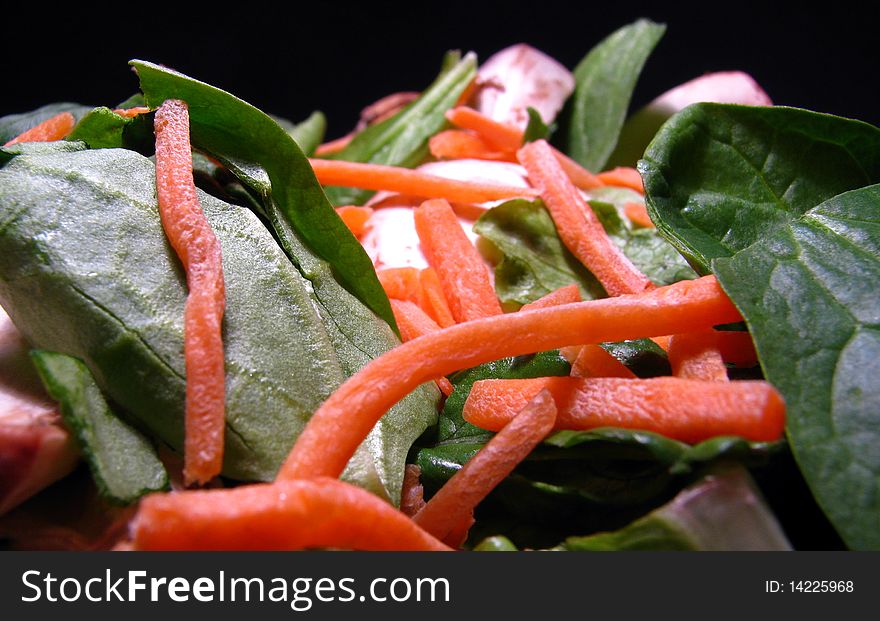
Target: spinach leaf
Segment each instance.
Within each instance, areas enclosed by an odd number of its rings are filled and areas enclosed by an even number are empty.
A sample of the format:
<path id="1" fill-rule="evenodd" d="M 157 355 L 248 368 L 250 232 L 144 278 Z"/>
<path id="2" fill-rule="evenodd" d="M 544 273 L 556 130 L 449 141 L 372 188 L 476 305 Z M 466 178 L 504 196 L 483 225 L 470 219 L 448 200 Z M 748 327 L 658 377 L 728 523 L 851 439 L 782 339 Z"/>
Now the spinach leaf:
<path id="1" fill-rule="evenodd" d="M 528 122 L 523 135 L 523 142 L 526 143 L 543 139 L 549 139 L 555 127 L 546 125 L 543 120 L 539 112 L 534 108 L 530 106 L 527 108 Z"/>
<path id="2" fill-rule="evenodd" d="M 153 139 L 152 114 L 144 114 L 129 118 L 122 117 L 106 107 L 99 107 L 93 109 L 80 120 L 65 140 L 72 141 L 83 141 L 91 148 L 128 148 L 144 153 L 153 152 Z"/>
<path id="3" fill-rule="evenodd" d="M 446 126 L 445 112 L 453 107 L 476 74 L 476 56 L 470 52 L 452 66 L 444 69 L 432 85 L 427 88 L 418 99 L 400 113 L 359 133 L 344 150 L 334 155 L 332 159 L 411 167 L 418 163 L 426 154 L 428 139 Z M 359 189 L 334 187 L 327 190 L 329 196 L 335 205 L 363 204 L 374 192 Z"/>
<path id="4" fill-rule="evenodd" d="M 314 151 L 321 143 L 324 137 L 327 123 L 326 118 L 323 113 L 319 111 L 315 111 L 305 120 L 291 127 L 285 129 L 288 133 L 300 147 L 305 154 L 311 155 Z"/>
<path id="5" fill-rule="evenodd" d="M 129 504 L 148 492 L 163 490 L 168 487 L 167 473 L 148 439 L 115 415 L 107 404 L 87 367 L 80 361 L 64 354 L 35 350 L 31 357 L 48 393 L 60 403 L 60 409 L 65 423 L 73 432 L 88 463 L 100 494 L 109 501 L 120 504 Z"/>
<path id="6" fill-rule="evenodd" d="M 4 144 L 13 138 L 44 121 L 62 112 L 70 112 L 78 120 L 90 112 L 94 108 L 75 103 L 63 102 L 45 105 L 32 111 L 24 113 L 7 115 L 0 118 L 0 144 Z"/>
<path id="7" fill-rule="evenodd" d="M 533 301 L 563 286 L 577 284 L 584 299 L 604 297 L 605 291 L 596 279 L 568 250 L 559 238 L 553 220 L 541 202 L 516 199 L 502 204 L 491 209 L 481 216 L 474 226 L 474 231 L 494 244 L 502 254 L 502 258 L 495 268 L 495 288 L 500 301 L 508 308 L 520 306 Z"/>
<path id="8" fill-rule="evenodd" d="M 102 390 L 153 436 L 179 450 L 182 446 L 184 397 L 183 310 L 186 297 L 185 277 L 162 231 L 156 204 L 154 165 L 133 151 L 114 149 L 75 151 L 82 143 L 64 143 L 45 145 L 16 145 L 15 155 L 0 172 L 0 301 L 24 335 L 36 346 L 72 355 L 85 361 Z M 312 298 L 313 285 L 298 272 L 267 230 L 249 209 L 235 207 L 199 192 L 203 209 L 222 246 L 227 297 L 224 328 L 227 422 L 224 475 L 242 480 L 271 480 L 311 414 L 343 381 L 347 372 Z M 364 471 L 356 482 L 394 500 L 400 492 L 394 477 L 382 481 Z M 387 447 L 375 442 L 368 447 L 372 461 L 383 461 Z M 400 436 L 418 433 L 405 426 Z M 397 464 L 402 478 L 403 456 Z"/>
<path id="9" fill-rule="evenodd" d="M 711 269 L 742 313 L 752 334 L 765 377 L 781 391 L 787 403 L 787 432 L 792 451 L 816 499 L 849 547 L 880 549 L 880 464 L 878 420 L 877 358 L 880 353 L 880 319 L 875 295 L 880 285 L 880 186 L 856 187 L 880 181 L 880 129 L 861 123 L 800 110 L 698 104 L 683 111 L 665 125 L 640 164 L 653 216 L 663 230 L 703 270 Z"/>
<path id="10" fill-rule="evenodd" d="M 136 60 L 131 62 L 137 71 L 147 102 L 152 106 L 158 106 L 166 99 L 174 98 L 186 101 L 189 107 L 193 144 L 213 154 L 250 163 L 263 169 L 271 182 L 272 199 L 305 242 L 310 250 L 330 264 L 338 281 L 391 326 L 395 325 L 389 302 L 376 276 L 372 263 L 360 244 L 331 207 L 306 158 L 294 140 L 271 118 L 254 107 L 224 91 L 154 64 Z"/>
<path id="11" fill-rule="evenodd" d="M 601 533 L 583 537 L 570 537 L 554 549 L 564 551 L 660 550 L 704 550 L 727 551 L 790 550 L 791 547 L 773 514 L 765 504 L 747 471 L 741 467 L 725 466 L 682 491 L 670 502 L 618 531 Z"/>
<path id="12" fill-rule="evenodd" d="M 665 26 L 645 19 L 641 19 L 614 32 L 592 49 L 574 70 L 576 88 L 572 96 L 567 135 L 567 151 L 570 156 L 589 170 L 600 170 L 605 165 L 617 142 L 637 79 L 649 55 L 665 31 Z"/>

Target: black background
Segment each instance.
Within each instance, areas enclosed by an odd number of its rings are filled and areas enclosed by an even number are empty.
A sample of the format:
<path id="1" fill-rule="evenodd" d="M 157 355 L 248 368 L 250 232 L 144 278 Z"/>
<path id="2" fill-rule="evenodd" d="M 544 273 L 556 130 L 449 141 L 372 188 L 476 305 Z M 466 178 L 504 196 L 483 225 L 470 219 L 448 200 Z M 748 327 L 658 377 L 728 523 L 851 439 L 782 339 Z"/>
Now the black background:
<path id="1" fill-rule="evenodd" d="M 634 105 L 645 103 L 666 89 L 708 71 L 738 69 L 751 73 L 778 104 L 793 105 L 880 123 L 877 80 L 880 57 L 875 21 L 864 4 L 821 3 L 822 9 L 803 3 L 709 1 L 701 3 L 566 2 L 539 0 L 528 2 L 317 2 L 294 2 L 166 3 L 67 4 L 62 10 L 43 5 L 4 10 L 0 115 L 25 111 L 49 102 L 63 100 L 112 106 L 137 90 L 137 82 L 125 63 L 135 57 L 162 63 L 223 88 L 266 110 L 298 121 L 317 108 L 329 116 L 329 138 L 344 134 L 353 126 L 362 107 L 390 92 L 423 89 L 437 72 L 443 53 L 450 48 L 476 51 L 482 59 L 506 45 L 527 41 L 572 68 L 593 44 L 618 27 L 643 15 L 667 24 L 668 30 L 650 59 L 634 96 Z"/>

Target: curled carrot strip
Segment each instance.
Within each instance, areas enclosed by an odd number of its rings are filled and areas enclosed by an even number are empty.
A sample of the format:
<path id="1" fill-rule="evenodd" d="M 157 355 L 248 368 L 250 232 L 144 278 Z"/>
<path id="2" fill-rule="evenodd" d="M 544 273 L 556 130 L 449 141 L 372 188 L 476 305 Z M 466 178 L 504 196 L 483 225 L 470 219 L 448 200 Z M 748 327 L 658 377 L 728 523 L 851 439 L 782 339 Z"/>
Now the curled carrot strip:
<path id="1" fill-rule="evenodd" d="M 533 185 L 540 188 L 542 199 L 550 212 L 563 243 L 598 279 L 610 296 L 628 293 L 637 293 L 654 287 L 650 280 L 634 266 L 610 239 L 595 214 L 563 171 L 547 143 L 542 140 L 527 144 L 518 153 L 518 157 L 525 168 Z"/>
<path id="2" fill-rule="evenodd" d="M 415 303 L 405 300 L 389 299 L 391 307 L 401 334 L 401 342 L 406 342 L 414 339 L 440 330 L 439 326 Z M 438 386 L 445 396 L 449 396 L 454 389 L 448 378 L 442 377 L 436 380 Z"/>
<path id="3" fill-rule="evenodd" d="M 553 429 L 556 417 L 556 406 L 549 392 L 540 390 L 499 433 L 490 440 L 452 477 L 440 489 L 413 518 L 414 522 L 436 537 L 443 539 L 458 525 L 468 518 L 477 506 L 546 436 Z"/>
<path id="4" fill-rule="evenodd" d="M 225 306 L 225 292 L 220 245 L 201 209 L 193 180 L 188 108 L 183 101 L 168 100 L 157 110 L 154 122 L 156 138 L 156 183 L 160 216 L 165 233 L 186 271 L 189 292 L 185 306 L 184 351 L 186 367 L 186 417 L 185 421 L 184 476 L 186 483 L 205 483 L 221 472 L 223 457 L 225 413 L 225 389 L 224 356 L 221 327 Z"/>
<path id="5" fill-rule="evenodd" d="M 482 380 L 474 384 L 463 409 L 464 419 L 484 429 L 497 430 L 503 428 L 540 390 L 550 390 L 558 409 L 555 429 L 586 430 L 607 426 L 652 431 L 683 442 L 696 443 L 713 437 L 727 435 L 739 436 L 755 441 L 773 441 L 782 437 L 785 421 L 785 406 L 782 398 L 772 385 L 763 381 L 709 382 L 671 377 L 644 379 L 549 377 L 523 380 Z"/>
<path id="6" fill-rule="evenodd" d="M 131 526 L 134 548 L 140 550 L 297 550 L 315 548 L 370 550 L 450 550 L 446 546 L 413 523 L 407 516 L 376 496 L 355 486 L 333 479 L 324 478 L 242 486 L 233 489 L 199 490 L 149 495 L 143 499 Z"/>
<path id="7" fill-rule="evenodd" d="M 150 108 L 143 106 L 138 106 L 136 107 L 128 108 L 124 109 L 122 108 L 114 109 L 113 112 L 118 115 L 124 118 L 133 118 L 142 114 L 150 113 Z"/>
<path id="8" fill-rule="evenodd" d="M 310 159 L 313 169 L 320 183 L 324 185 L 354 187 L 371 190 L 387 190 L 427 198 L 443 198 L 453 202 L 476 203 L 513 198 L 535 196 L 536 192 L 530 189 L 495 184 L 455 180 L 400 167 L 332 160 Z"/>
<path id="9" fill-rule="evenodd" d="M 14 144 L 26 142 L 49 142 L 63 139 L 71 132 L 76 122 L 74 116 L 69 112 L 62 112 L 52 117 L 29 129 L 8 141 L 4 146 L 10 146 Z"/>
<path id="10" fill-rule="evenodd" d="M 644 194 L 644 186 L 640 175 L 636 169 L 628 167 L 618 167 L 608 171 L 604 171 L 595 176 L 605 185 L 625 187 L 632 189 Z"/>
<path id="11" fill-rule="evenodd" d="M 339 387 L 314 414 L 299 437 L 278 475 L 280 480 L 321 476 L 338 477 L 359 445 L 382 415 L 392 406 L 423 382 L 500 358 L 556 349 L 567 345 L 626 340 L 700 329 L 741 320 L 740 315 L 712 275 L 693 280 L 683 281 L 640 294 L 609 298 L 489 317 L 459 324 L 403 344 L 374 359 Z"/>
<path id="12" fill-rule="evenodd" d="M 422 250 L 431 266 L 437 273 L 444 294 L 453 316 L 458 323 L 482 317 L 501 314 L 502 310 L 491 282 L 488 269 L 474 246 L 463 231 L 460 223 L 448 202 L 439 199 L 424 202 L 414 212 L 415 224 Z"/>

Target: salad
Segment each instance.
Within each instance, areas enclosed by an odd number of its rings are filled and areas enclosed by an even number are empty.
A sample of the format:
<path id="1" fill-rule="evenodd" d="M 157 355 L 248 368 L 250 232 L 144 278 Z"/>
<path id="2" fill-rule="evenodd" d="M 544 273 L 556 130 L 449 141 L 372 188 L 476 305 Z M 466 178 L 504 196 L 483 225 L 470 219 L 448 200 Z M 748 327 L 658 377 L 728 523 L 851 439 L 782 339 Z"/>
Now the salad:
<path id="1" fill-rule="evenodd" d="M 152 62 L 132 60 L 141 91 L 110 108 L 58 103 L 0 120 L 0 458 L 0 536 L 8 548 L 553 550 L 880 548 L 877 293 L 880 282 L 880 128 L 858 121 L 777 105 L 749 75 L 729 71 L 696 77 L 628 116 L 630 99 L 643 66 L 666 28 L 641 19 L 601 40 L 572 71 L 528 44 L 513 45 L 486 59 L 450 51 L 434 81 L 421 92 L 394 93 L 368 106 L 351 134 L 327 141 L 320 111 L 297 124 L 265 113 L 225 91 Z"/>

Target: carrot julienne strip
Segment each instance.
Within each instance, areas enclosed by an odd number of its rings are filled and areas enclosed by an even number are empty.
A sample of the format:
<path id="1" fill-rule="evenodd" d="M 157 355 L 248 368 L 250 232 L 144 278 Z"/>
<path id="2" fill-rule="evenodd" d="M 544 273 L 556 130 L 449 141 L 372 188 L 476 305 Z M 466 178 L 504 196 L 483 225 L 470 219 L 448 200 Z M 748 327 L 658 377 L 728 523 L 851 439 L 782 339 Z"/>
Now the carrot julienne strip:
<path id="1" fill-rule="evenodd" d="M 503 428 L 534 395 L 545 389 L 551 391 L 558 409 L 555 429 L 586 430 L 607 426 L 651 431 L 684 442 L 695 443 L 714 437 L 728 435 L 739 436 L 755 441 L 774 441 L 782 437 L 785 421 L 785 406 L 782 398 L 773 386 L 764 381 L 708 382 L 671 377 L 658 377 L 647 379 L 548 377 L 526 380 L 483 380 L 475 383 L 464 406 L 463 415 L 468 422 L 485 429 L 496 430 Z"/>
<path id="2" fill-rule="evenodd" d="M 523 197 L 533 197 L 537 194 L 533 189 L 475 182 L 454 180 L 418 171 L 400 167 L 350 162 L 339 160 L 323 160 L 312 158 L 310 162 L 321 185 L 352 187 L 373 190 L 386 190 L 428 198 L 443 198 L 453 202 L 470 203 L 480 203 L 489 201 Z"/>
<path id="3" fill-rule="evenodd" d="M 638 226 L 646 228 L 654 228 L 655 226 L 649 215 L 645 206 L 643 203 L 637 203 L 631 202 L 624 205 L 624 213 L 629 220 Z"/>
<path id="4" fill-rule="evenodd" d="M 515 161 L 514 152 L 495 149 L 478 135 L 464 130 L 446 130 L 433 135 L 428 142 L 431 155 L 438 159 L 480 159 L 496 161 Z"/>
<path id="5" fill-rule="evenodd" d="M 189 291 L 185 307 L 184 351 L 186 367 L 186 399 L 184 465 L 185 483 L 205 483 L 221 472 L 223 459 L 225 414 L 225 389 L 224 354 L 221 327 L 225 306 L 225 292 L 220 245 L 201 208 L 193 180 L 188 108 L 183 101 L 168 100 L 157 110 L 154 122 L 156 138 L 156 181 L 160 218 L 167 237 L 184 267 Z"/>
<path id="6" fill-rule="evenodd" d="M 740 314 L 712 275 L 693 280 L 687 280 L 640 294 L 615 297 L 489 317 L 459 324 L 403 344 L 374 359 L 339 387 L 314 414 L 299 437 L 279 472 L 278 480 L 321 476 L 338 477 L 359 445 L 382 415 L 392 406 L 422 383 L 454 371 L 507 357 L 555 349 L 569 345 L 642 338 L 704 328 L 740 320 Z"/>
<path id="7" fill-rule="evenodd" d="M 728 381 L 727 369 L 717 346 L 714 331 L 690 332 L 673 335 L 669 341 L 668 356 L 674 376 L 682 378 L 724 382 Z"/>
<path id="8" fill-rule="evenodd" d="M 315 548 L 333 548 L 367 550 L 450 550 L 446 546 L 413 523 L 411 519 L 383 500 L 363 489 L 334 479 L 324 478 L 242 486 L 230 489 L 200 490 L 155 494 L 144 498 L 132 523 L 133 544 L 136 550 L 297 550 Z"/>
<path id="9" fill-rule="evenodd" d="M 413 518 L 414 522 L 436 537 L 443 539 L 458 525 L 472 514 L 476 507 L 553 429 L 556 417 L 556 407 L 550 392 L 540 391 L 521 410 L 454 475 L 439 490 Z"/>
<path id="10" fill-rule="evenodd" d="M 640 175 L 636 169 L 628 167 L 618 167 L 611 170 L 599 173 L 595 176 L 604 184 L 614 186 L 627 187 L 644 194 L 644 186 Z"/>
<path id="11" fill-rule="evenodd" d="M 402 342 L 406 342 L 441 329 L 416 303 L 405 300 L 389 299 L 393 313 L 401 335 Z M 438 386 L 445 396 L 449 396 L 454 389 L 448 378 L 442 377 L 436 380 Z"/>
<path id="12" fill-rule="evenodd" d="M 488 269 L 476 249 L 462 229 L 459 221 L 448 202 L 441 199 L 424 201 L 414 212 L 415 226 L 423 252 L 431 266 L 436 272 L 453 316 L 458 323 L 492 315 L 499 315 L 503 312 L 491 282 Z"/>
<path id="13" fill-rule="evenodd" d="M 4 146 L 10 146 L 18 143 L 29 142 L 49 142 L 63 139 L 71 132 L 76 123 L 74 116 L 69 112 L 62 112 L 48 119 L 16 136 L 4 144 Z"/>
<path id="14" fill-rule="evenodd" d="M 355 134 L 350 132 L 349 134 L 333 140 L 323 143 L 316 148 L 314 154 L 319 157 L 333 154 L 344 150 L 353 139 Z"/>
<path id="15" fill-rule="evenodd" d="M 520 312 L 524 311 L 550 307 L 565 304 L 575 303 L 582 301 L 579 289 L 577 285 L 572 284 L 560 288 L 530 303 L 526 304 L 520 308 Z"/>
<path id="16" fill-rule="evenodd" d="M 757 355 L 751 335 L 747 332 L 729 331 L 716 331 L 714 334 L 715 340 L 715 344 L 721 354 L 723 360 L 736 366 L 743 367 L 752 367 L 758 364 L 758 360 Z"/>
<path id="17" fill-rule="evenodd" d="M 456 323 L 446 298 L 437 272 L 433 268 L 429 267 L 422 270 L 419 274 L 419 283 L 421 287 L 418 302 L 421 307 L 442 328 L 446 328 Z"/>
<path id="18" fill-rule="evenodd" d="M 359 206 L 343 206 L 335 208 L 337 213 L 352 233 L 358 238 L 362 237 L 366 230 L 366 226 L 367 222 L 372 215 L 374 210 L 369 207 Z"/>
<path id="19" fill-rule="evenodd" d="M 572 365 L 570 376 L 576 377 L 611 377 L 635 379 L 636 375 L 627 367 L 598 344 L 586 344 L 581 349 Z"/>
<path id="20" fill-rule="evenodd" d="M 562 240 L 566 246 L 598 279 L 609 295 L 614 296 L 626 293 L 635 293 L 653 288 L 653 283 L 632 264 L 610 239 L 598 219 L 559 165 L 546 141 L 540 140 L 528 144 L 518 151 L 518 157 L 525 168 L 533 185 L 540 188 L 543 201 L 550 212 Z"/>
<path id="21" fill-rule="evenodd" d="M 127 108 L 123 109 L 123 108 L 114 109 L 113 112 L 118 115 L 124 118 L 133 118 L 142 114 L 150 113 L 150 108 L 145 106 L 135 106 L 137 107 Z"/>
<path id="22" fill-rule="evenodd" d="M 384 290 L 390 299 L 406 300 L 418 303 L 420 298 L 421 286 L 419 278 L 420 272 L 419 268 L 409 267 L 397 267 L 393 268 L 385 268 L 377 271 L 377 276 Z"/>

